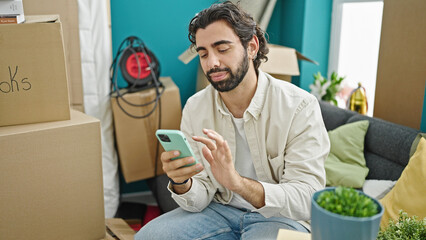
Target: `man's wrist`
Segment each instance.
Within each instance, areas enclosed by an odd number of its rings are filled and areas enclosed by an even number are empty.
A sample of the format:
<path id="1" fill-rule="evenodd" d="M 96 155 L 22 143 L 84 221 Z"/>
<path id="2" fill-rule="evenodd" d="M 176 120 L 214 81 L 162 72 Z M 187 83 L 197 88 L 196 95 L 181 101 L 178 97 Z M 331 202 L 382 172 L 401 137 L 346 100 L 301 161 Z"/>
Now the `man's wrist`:
<path id="1" fill-rule="evenodd" d="M 231 182 L 233 182 L 233 183 L 231 187 L 230 185 L 228 189 L 234 192 L 237 192 L 237 194 L 239 190 L 244 189 L 244 181 L 245 181 L 244 177 L 238 174 L 237 173 L 235 180 Z"/>
<path id="2" fill-rule="evenodd" d="M 189 191 L 192 185 L 192 178 L 189 178 L 187 182 L 185 184 L 177 185 L 173 184 L 171 180 L 170 182 L 170 186 L 172 191 L 177 194 L 183 194 Z"/>
<path id="3" fill-rule="evenodd" d="M 183 185 L 187 183 L 189 179 L 184 180 L 186 181 L 180 182 L 174 182 L 170 177 L 169 180 L 171 183 L 171 184 L 176 185 Z"/>

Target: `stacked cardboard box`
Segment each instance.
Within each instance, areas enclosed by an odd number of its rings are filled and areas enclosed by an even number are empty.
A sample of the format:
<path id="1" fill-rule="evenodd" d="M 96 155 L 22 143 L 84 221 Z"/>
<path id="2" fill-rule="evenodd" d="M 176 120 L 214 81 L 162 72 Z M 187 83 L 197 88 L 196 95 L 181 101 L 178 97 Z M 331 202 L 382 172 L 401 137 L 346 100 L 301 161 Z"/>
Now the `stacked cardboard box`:
<path id="1" fill-rule="evenodd" d="M 0 235 L 2 239 L 101 239 L 105 236 L 100 125 L 99 120 L 76 111 L 70 111 L 68 100 L 67 80 L 61 24 L 57 16 L 43 16 L 35 17 L 27 16 L 27 22 L 23 24 L 0 25 L 1 38 L 0 51 L 3 55 L 0 59 L 0 162 L 2 169 L 0 176 L 0 204 L 1 208 L 0 221 Z"/>
<path id="2" fill-rule="evenodd" d="M 61 23 L 63 30 L 63 36 L 65 53 L 66 65 L 68 77 L 69 95 L 71 108 L 79 111 L 84 112 L 84 104 L 82 80 L 82 67 L 80 49 L 79 13 L 78 0 L 38 0 L 36 1 L 25 1 L 24 10 L 27 15 L 48 15 L 52 14 L 59 15 L 61 19 Z"/>
<path id="3" fill-rule="evenodd" d="M 132 106 L 124 102 L 127 101 L 133 104 L 140 105 L 152 101 L 156 96 L 155 90 L 151 89 L 124 95 L 123 98 L 117 98 L 117 95 L 113 95 L 111 99 L 114 121 L 116 140 L 121 168 L 124 178 L 127 183 L 152 177 L 155 175 L 155 166 L 157 163 L 157 175 L 163 174 L 161 162 L 158 157 L 160 153 L 165 150 L 159 145 L 159 152 L 156 152 L 158 142 L 155 136 L 155 132 L 158 128 L 165 129 L 180 129 L 181 113 L 182 110 L 180 98 L 179 89 L 175 84 L 170 77 L 163 77 L 159 79 L 163 84 L 165 89 L 161 97 L 161 122 L 159 123 L 160 116 L 159 105 L 149 117 L 145 118 L 133 118 L 127 115 L 125 112 L 135 116 L 143 116 L 153 110 L 154 105 L 152 104 L 143 107 L 139 106 Z"/>
<path id="4" fill-rule="evenodd" d="M 1 54 L 0 61 L 0 126 L 63 120 L 70 120 L 69 102 L 66 69 L 64 54 L 64 49 L 61 24 L 58 16 L 51 15 L 49 16 L 27 16 L 27 22 L 23 24 L 8 24 L 0 25 L 1 39 L 0 50 Z"/>

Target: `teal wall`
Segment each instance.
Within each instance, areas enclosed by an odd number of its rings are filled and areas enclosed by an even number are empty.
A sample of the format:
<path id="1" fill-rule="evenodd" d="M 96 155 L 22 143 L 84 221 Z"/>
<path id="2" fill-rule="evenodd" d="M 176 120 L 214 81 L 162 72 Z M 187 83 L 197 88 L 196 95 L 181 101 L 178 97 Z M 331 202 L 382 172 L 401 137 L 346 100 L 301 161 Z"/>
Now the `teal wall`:
<path id="1" fill-rule="evenodd" d="M 196 84 L 196 77 L 197 61 L 193 61 L 186 65 L 178 60 L 178 56 L 188 48 L 190 44 L 187 36 L 188 32 L 188 23 L 197 12 L 211 5 L 215 1 L 211 0 L 196 1 L 198 0 L 187 0 L 183 1 L 169 0 L 154 1 L 128 0 L 123 1 L 115 0 L 111 0 L 111 19 L 113 56 L 114 58 L 120 43 L 127 37 L 133 35 L 140 37 L 145 43 L 148 48 L 155 54 L 159 61 L 161 66 L 161 76 L 171 76 L 174 81 L 180 90 L 182 104 L 186 103 L 187 98 L 195 92 Z M 127 84 L 119 74 L 118 82 L 120 86 L 126 86 Z"/>
<path id="2" fill-rule="evenodd" d="M 300 69 L 301 73 L 299 86 L 307 91 L 310 85 L 313 81 L 313 74 L 319 71 L 321 72 L 323 76 L 327 76 L 328 66 L 329 47 L 331 23 L 332 0 L 306 0 L 305 3 L 304 22 L 301 53 L 318 62 L 320 65 L 315 65 L 311 63 L 304 61 L 301 62 Z"/>
<path id="3" fill-rule="evenodd" d="M 300 76 L 292 78 L 292 83 L 306 90 L 309 90 L 309 86 L 313 81 L 313 74 L 319 71 L 325 76 L 327 76 L 328 66 L 329 45 L 331 22 L 332 0 L 278 0 L 270 23 L 267 30 L 269 36 L 270 42 L 294 48 L 309 58 L 319 63 L 319 66 L 305 61 L 299 61 Z"/>
<path id="4" fill-rule="evenodd" d="M 305 4 L 305 0 L 277 0 L 277 2 L 267 30 L 267 32 L 269 35 L 269 42 L 272 43 L 294 48 L 300 52 L 302 52 L 304 21 Z M 301 77 L 297 76 L 292 77 L 292 81 L 295 85 L 300 86 L 300 78 Z M 299 63 L 300 66 L 300 60 Z"/>
<path id="5" fill-rule="evenodd" d="M 278 0 L 274 9 L 267 31 L 269 35 L 269 40 L 271 43 L 278 44 L 294 48 L 300 51 L 302 47 L 303 23 L 305 0 Z"/>

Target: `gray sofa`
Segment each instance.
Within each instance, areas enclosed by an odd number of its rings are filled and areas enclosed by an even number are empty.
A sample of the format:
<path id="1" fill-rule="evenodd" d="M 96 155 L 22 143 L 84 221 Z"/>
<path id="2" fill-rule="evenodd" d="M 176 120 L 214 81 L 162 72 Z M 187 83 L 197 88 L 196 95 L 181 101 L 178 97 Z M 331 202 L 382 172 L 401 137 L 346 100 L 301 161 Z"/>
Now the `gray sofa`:
<path id="1" fill-rule="evenodd" d="M 419 131 L 414 129 L 379 119 L 366 116 L 351 111 L 338 108 L 326 102 L 320 102 L 323 119 L 327 130 L 332 130 L 344 124 L 362 120 L 369 120 L 369 127 L 365 139 L 364 154 L 369 172 L 366 179 L 389 180 L 396 181 L 400 176 L 403 170 L 408 163 L 410 150 L 412 143 Z M 178 206 L 170 196 L 170 194 L 166 188 L 168 181 L 166 174 L 149 180 L 148 183 L 157 200 L 160 209 L 164 212 L 170 211 Z"/>
<path id="2" fill-rule="evenodd" d="M 415 129 L 396 124 L 376 118 L 372 118 L 352 111 L 341 109 L 326 102 L 320 102 L 323 118 L 327 131 L 332 130 L 344 124 L 364 120 L 369 120 L 369 127 L 365 137 L 364 150 L 364 154 L 369 172 L 366 179 L 389 180 L 396 181 L 400 176 L 403 170 L 408 163 L 410 150 L 413 141 L 420 131 Z"/>

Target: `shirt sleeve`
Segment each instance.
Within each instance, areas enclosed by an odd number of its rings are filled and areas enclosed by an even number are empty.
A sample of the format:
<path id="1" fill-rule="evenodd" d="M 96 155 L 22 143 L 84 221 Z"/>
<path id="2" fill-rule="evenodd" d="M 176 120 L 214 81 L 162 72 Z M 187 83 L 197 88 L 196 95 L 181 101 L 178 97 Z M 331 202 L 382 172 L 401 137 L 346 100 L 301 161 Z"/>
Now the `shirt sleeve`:
<path id="1" fill-rule="evenodd" d="M 328 155 L 330 148 L 329 138 L 323 122 L 320 108 L 317 100 L 314 97 L 303 100 L 295 112 L 287 142 L 283 158 L 284 164 L 284 173 L 278 184 L 261 182 L 265 192 L 265 206 L 256 210 L 258 212 L 267 217 L 277 216 L 281 215 L 296 220 L 308 220 L 310 216 L 311 199 L 314 192 L 324 188 L 325 184 L 325 173 L 324 162 Z"/>
<path id="2" fill-rule="evenodd" d="M 213 198 L 216 191 L 212 183 L 205 170 L 192 177 L 192 183 L 191 187 L 189 191 L 183 194 L 178 194 L 174 192 L 170 182 L 167 189 L 171 192 L 173 198 L 179 206 L 185 210 L 193 212 L 199 212 L 209 205 Z M 191 112 L 189 109 L 190 103 L 187 103 L 183 111 L 181 125 L 181 131 L 185 134 L 188 141 L 194 153 L 195 157 L 198 161 L 203 163 L 202 155 L 197 146 L 197 143 L 191 138 L 194 134 L 191 126 Z"/>

